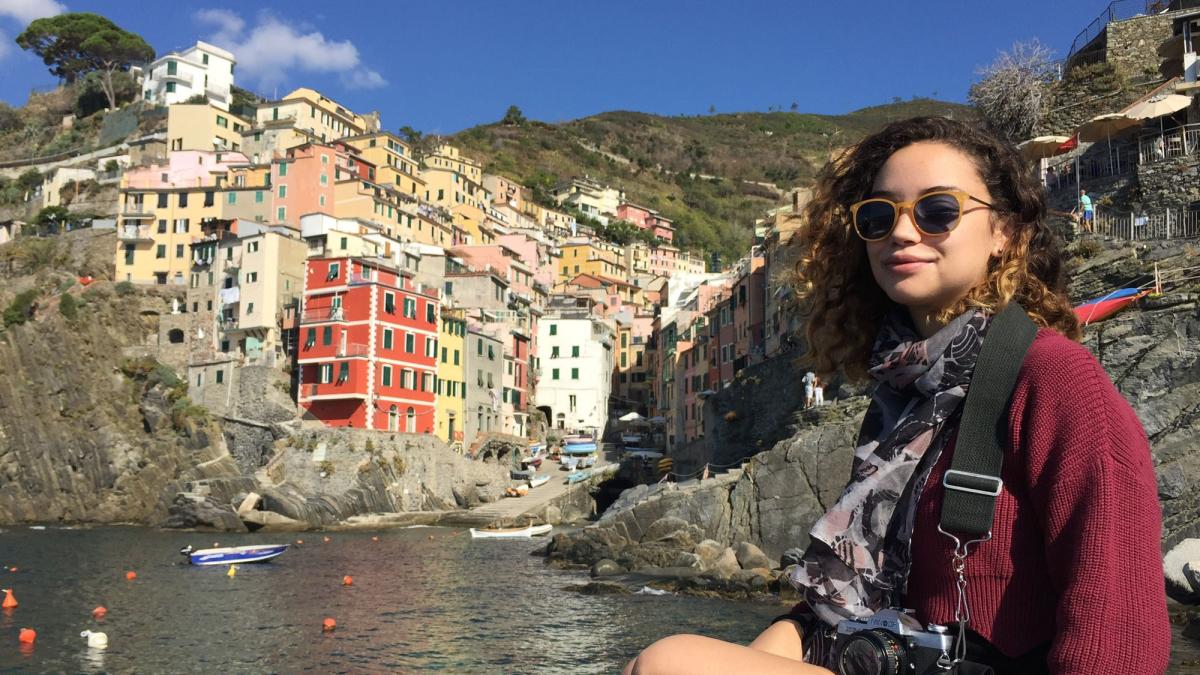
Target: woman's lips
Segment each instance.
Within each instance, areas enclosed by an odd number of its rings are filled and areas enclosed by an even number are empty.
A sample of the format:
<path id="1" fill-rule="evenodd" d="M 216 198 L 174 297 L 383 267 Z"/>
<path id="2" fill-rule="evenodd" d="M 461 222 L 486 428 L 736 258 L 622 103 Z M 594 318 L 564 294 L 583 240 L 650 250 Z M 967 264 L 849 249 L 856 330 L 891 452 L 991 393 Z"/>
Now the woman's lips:
<path id="1" fill-rule="evenodd" d="M 932 264 L 931 261 L 915 259 L 905 259 L 893 259 L 885 261 L 884 264 L 887 269 L 898 274 L 912 274 L 918 272 L 926 266 Z"/>

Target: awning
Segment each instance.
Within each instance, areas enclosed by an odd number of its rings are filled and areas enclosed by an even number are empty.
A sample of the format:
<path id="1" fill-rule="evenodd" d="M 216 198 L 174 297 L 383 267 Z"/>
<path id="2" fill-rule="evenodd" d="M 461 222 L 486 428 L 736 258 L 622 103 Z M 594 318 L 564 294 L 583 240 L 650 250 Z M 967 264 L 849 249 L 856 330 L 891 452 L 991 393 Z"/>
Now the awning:
<path id="1" fill-rule="evenodd" d="M 1022 156 L 1029 160 L 1036 160 L 1054 156 L 1066 151 L 1060 147 L 1071 138 L 1066 136 L 1040 136 L 1020 143 L 1017 147 L 1021 152 Z"/>
<path id="2" fill-rule="evenodd" d="M 1142 120 L 1123 113 L 1112 113 L 1097 116 L 1079 126 L 1075 131 L 1081 141 L 1092 142 L 1111 139 L 1111 137 L 1142 125 Z"/>
<path id="3" fill-rule="evenodd" d="M 1125 112 L 1127 116 L 1139 119 L 1151 119 L 1166 116 L 1187 108 L 1192 104 L 1192 97 L 1179 94 L 1167 94 L 1152 98 L 1137 105 Z"/>

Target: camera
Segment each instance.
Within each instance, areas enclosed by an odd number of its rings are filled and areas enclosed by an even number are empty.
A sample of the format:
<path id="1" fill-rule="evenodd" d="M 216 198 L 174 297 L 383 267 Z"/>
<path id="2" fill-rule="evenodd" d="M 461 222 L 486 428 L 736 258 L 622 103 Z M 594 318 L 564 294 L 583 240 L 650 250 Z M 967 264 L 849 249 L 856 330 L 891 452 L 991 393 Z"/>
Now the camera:
<path id="1" fill-rule="evenodd" d="M 954 639 L 946 626 L 931 624 L 923 628 L 915 618 L 897 609 L 883 609 L 866 619 L 846 619 L 839 622 L 834 637 L 831 662 L 835 671 L 841 675 L 922 675 L 948 672 L 953 665 L 951 655 Z"/>

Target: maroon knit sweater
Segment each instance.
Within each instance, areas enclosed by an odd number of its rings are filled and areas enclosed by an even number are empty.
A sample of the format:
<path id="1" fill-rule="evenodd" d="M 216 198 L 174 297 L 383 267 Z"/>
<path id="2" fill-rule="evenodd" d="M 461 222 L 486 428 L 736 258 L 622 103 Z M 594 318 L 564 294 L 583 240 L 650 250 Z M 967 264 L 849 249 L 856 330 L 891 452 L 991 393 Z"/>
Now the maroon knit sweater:
<path id="1" fill-rule="evenodd" d="M 1040 329 L 1025 359 L 1014 391 L 1002 475 L 1004 487 L 997 500 L 992 539 L 973 551 L 966 563 L 972 628 L 1007 655 L 1016 656 L 1050 642 L 1049 668 L 1052 673 L 1162 673 L 1168 665 L 1171 641 L 1160 550 L 1161 515 L 1148 441 L 1139 420 L 1089 350 L 1050 329 Z M 954 624 L 956 596 L 949 539 L 937 531 L 944 492 L 941 482 L 952 455 L 952 444 L 933 468 L 918 507 L 912 543 L 913 569 L 904 603 L 924 622 Z"/>

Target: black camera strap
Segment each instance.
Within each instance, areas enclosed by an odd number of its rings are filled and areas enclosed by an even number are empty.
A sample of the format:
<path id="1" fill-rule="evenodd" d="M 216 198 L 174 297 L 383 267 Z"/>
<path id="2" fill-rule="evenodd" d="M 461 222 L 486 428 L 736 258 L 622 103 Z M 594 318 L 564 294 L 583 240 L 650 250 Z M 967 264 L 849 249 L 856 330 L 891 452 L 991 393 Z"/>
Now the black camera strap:
<path id="1" fill-rule="evenodd" d="M 995 501 L 1003 486 L 1000 476 L 1003 460 L 1004 437 L 1008 431 L 1009 403 L 1024 357 L 1038 330 L 1018 303 L 1011 302 L 995 316 L 985 336 L 966 398 L 950 468 L 942 479 L 945 491 L 940 520 L 940 528 L 948 533 L 964 535 L 970 540 L 989 536 L 993 524 Z"/>
<path id="2" fill-rule="evenodd" d="M 996 500 L 1004 486 L 1001 477 L 1004 438 L 1008 430 L 1010 400 L 1025 355 L 1036 336 L 1037 328 L 1019 304 L 1011 301 L 1005 308 L 995 315 L 984 339 L 967 394 L 950 467 L 943 477 L 944 495 L 938 530 L 953 541 L 955 549 L 951 563 L 957 587 L 956 621 L 958 625 L 953 658 L 943 653 L 943 666 L 958 665 L 965 660 L 967 643 L 966 632 L 970 620 L 965 564 L 973 546 L 990 540 Z"/>

